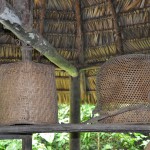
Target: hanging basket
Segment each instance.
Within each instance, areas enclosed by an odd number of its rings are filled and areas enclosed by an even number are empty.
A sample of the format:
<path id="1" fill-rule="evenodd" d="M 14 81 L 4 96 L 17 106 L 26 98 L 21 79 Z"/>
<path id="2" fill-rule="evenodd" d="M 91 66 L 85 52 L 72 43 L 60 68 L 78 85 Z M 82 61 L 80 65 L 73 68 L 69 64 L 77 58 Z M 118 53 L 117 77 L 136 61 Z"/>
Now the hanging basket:
<path id="1" fill-rule="evenodd" d="M 101 117 L 98 117 L 99 122 L 102 123 L 131 123 L 135 124 L 146 123 L 150 123 L 150 55 L 138 54 L 137 55 L 133 54 L 134 55 L 125 55 L 113 58 L 106 62 L 100 69 L 97 76 L 97 95 L 98 99 L 97 106 L 95 113 L 99 113 Z"/>
<path id="2" fill-rule="evenodd" d="M 18 62 L 20 63 L 5 64 L 0 66 L 0 124 L 2 125 L 23 124 L 48 124 L 57 123 L 57 109 L 56 92 L 54 72 L 54 67 L 49 65 L 45 65 L 32 62 Z"/>

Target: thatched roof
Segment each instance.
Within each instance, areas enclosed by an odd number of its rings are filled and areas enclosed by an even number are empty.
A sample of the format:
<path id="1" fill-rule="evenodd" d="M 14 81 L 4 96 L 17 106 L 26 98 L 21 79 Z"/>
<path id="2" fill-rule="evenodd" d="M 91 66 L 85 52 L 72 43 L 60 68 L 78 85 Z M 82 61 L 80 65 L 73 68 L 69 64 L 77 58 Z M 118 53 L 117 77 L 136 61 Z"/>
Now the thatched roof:
<path id="1" fill-rule="evenodd" d="M 150 53 L 150 0 L 78 0 L 34 0 L 34 6 L 33 10 L 34 20 L 33 27 L 41 33 L 48 40 L 51 45 L 55 47 L 60 54 L 80 69 L 82 80 L 82 87 L 85 91 L 80 94 L 82 94 L 82 103 L 96 103 L 95 80 L 96 72 L 100 65 L 111 57 L 119 55 L 134 53 Z M 21 60 L 21 56 L 19 40 L 9 31 L 5 29 L 0 24 L 0 63 L 7 63 Z M 56 82 L 58 94 L 58 101 L 62 103 L 68 103 L 69 101 L 70 77 L 66 72 L 56 68 Z M 39 54 L 35 49 L 33 52 L 33 60 L 37 62 L 39 61 L 43 63 L 50 63 L 47 59 Z M 13 0 L 6 0 L 12 4 L 13 4 Z"/>

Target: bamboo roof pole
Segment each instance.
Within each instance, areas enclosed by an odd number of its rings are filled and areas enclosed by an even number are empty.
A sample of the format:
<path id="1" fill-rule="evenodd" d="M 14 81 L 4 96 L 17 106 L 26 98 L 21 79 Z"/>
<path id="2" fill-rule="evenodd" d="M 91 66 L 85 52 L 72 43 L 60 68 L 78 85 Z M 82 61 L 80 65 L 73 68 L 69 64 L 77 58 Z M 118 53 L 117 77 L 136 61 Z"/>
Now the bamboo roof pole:
<path id="1" fill-rule="evenodd" d="M 6 1 L 7 0 L 0 0 L 1 5 L 0 6 L 0 23 L 4 25 L 5 27 L 6 28 L 16 35 L 19 39 L 23 41 L 37 50 L 46 57 L 52 62 L 67 72 L 72 76 L 74 77 L 78 76 L 78 72 L 76 68 L 60 55 L 58 54 L 56 50 L 47 40 L 43 38 L 40 34 L 33 30 L 29 31 L 29 32 L 25 30 L 22 26 L 21 20 L 19 18 L 15 11 Z"/>
<path id="2" fill-rule="evenodd" d="M 114 27 L 116 39 L 116 44 L 117 52 L 123 54 L 124 52 L 123 48 L 123 44 L 121 36 L 121 30 L 119 26 L 118 20 L 118 16 L 116 12 L 115 7 L 113 4 L 113 0 L 108 0 L 108 4 L 112 12 L 112 16 L 114 21 Z"/>

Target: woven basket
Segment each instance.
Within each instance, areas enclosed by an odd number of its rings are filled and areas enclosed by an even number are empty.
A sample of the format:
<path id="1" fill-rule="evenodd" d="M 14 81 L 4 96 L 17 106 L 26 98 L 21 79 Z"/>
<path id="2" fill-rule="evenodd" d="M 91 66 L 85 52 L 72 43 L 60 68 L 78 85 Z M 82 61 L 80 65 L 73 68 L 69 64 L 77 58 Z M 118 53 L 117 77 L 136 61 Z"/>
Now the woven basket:
<path id="1" fill-rule="evenodd" d="M 150 123 L 150 55 L 138 54 L 137 55 L 133 54 L 134 55 L 125 55 L 113 58 L 106 62 L 101 68 L 98 73 L 97 78 L 97 95 L 98 99 L 97 106 L 95 113 L 99 112 L 101 120 L 98 122 L 103 123 L 131 123 L 135 124 L 146 123 Z"/>
<path id="2" fill-rule="evenodd" d="M 5 64 L 0 66 L 0 119 L 0 123 L 1 125 L 24 124 L 48 124 L 57 123 L 58 118 L 57 117 L 57 112 L 56 91 L 54 73 L 54 67 L 52 66 L 45 65 L 32 62 L 18 62 L 20 63 Z"/>

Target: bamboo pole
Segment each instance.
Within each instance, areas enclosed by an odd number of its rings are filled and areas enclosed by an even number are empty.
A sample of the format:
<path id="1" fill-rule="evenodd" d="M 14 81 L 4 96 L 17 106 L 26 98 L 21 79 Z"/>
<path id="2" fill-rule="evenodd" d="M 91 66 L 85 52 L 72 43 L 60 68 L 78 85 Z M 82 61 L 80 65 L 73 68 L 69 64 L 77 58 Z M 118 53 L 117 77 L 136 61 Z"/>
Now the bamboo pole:
<path id="1" fill-rule="evenodd" d="M 60 55 L 58 54 L 56 50 L 47 40 L 43 38 L 40 34 L 33 30 L 29 32 L 28 32 L 24 29 L 21 26 L 21 22 L 19 18 L 16 14 L 12 7 L 4 0 L 0 0 L 1 5 L 0 6 L 0 23 L 4 25 L 5 27 L 6 28 L 16 35 L 18 38 L 31 46 L 37 50 L 46 57 L 52 62 L 70 74 L 71 76 L 75 77 L 79 74 L 78 73 L 77 69 Z"/>

